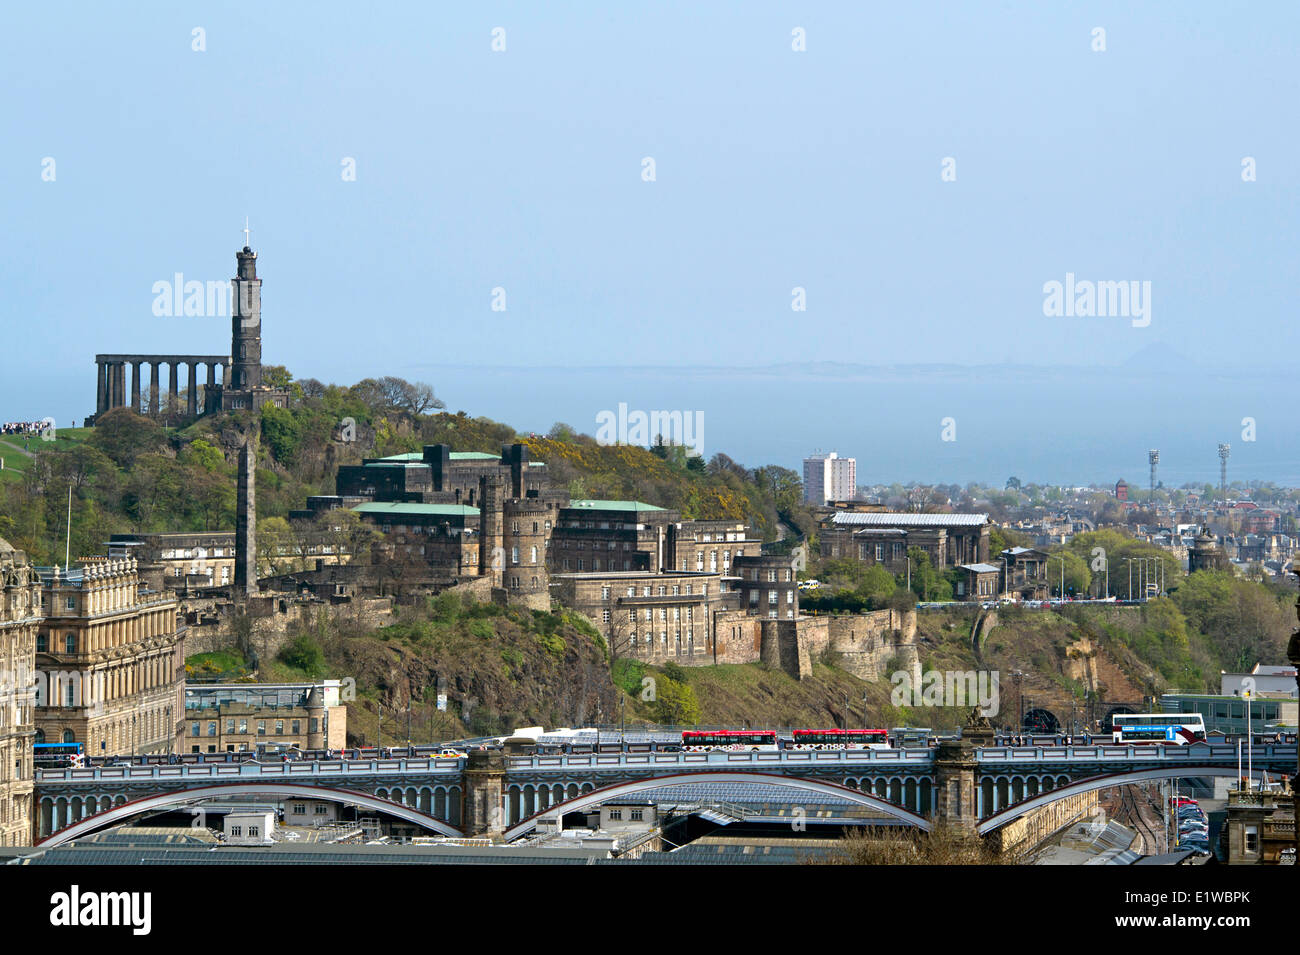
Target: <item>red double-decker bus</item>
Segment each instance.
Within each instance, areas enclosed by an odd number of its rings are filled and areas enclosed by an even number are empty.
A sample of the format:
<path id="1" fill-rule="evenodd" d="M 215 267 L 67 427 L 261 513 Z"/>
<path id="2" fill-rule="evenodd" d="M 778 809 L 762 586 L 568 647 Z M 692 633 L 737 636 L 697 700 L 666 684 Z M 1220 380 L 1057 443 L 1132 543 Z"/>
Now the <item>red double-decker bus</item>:
<path id="1" fill-rule="evenodd" d="M 888 733 L 885 729 L 795 729 L 793 733 L 792 749 L 837 750 L 854 750 L 880 748 L 889 748 Z"/>
<path id="2" fill-rule="evenodd" d="M 682 752 L 731 751 L 776 751 L 779 746 L 776 731 L 753 730 L 755 731 L 683 731 L 681 744 Z"/>

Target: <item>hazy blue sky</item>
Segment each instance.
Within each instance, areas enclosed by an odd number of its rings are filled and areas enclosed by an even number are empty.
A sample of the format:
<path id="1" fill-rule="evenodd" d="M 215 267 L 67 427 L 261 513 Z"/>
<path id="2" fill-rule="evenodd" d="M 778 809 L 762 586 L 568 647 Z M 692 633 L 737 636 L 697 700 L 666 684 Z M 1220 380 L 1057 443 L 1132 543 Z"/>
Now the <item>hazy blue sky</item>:
<path id="1" fill-rule="evenodd" d="M 546 374 L 459 375 L 453 392 L 428 370 L 440 365 L 766 365 L 783 362 L 1068 364 L 1086 369 L 1056 386 L 1093 400 L 1087 369 L 1142 358 L 1177 366 L 1283 367 L 1295 356 L 1300 5 L 1290 3 L 816 3 L 560 3 L 23 5 L 9 9 L 1 45 L 4 335 L 0 350 L 0 418 L 80 418 L 94 409 L 95 352 L 228 352 L 229 318 L 155 317 L 152 284 L 163 279 L 229 279 L 247 214 L 264 284 L 264 357 L 302 376 L 343 383 L 387 373 L 427 378 L 451 406 L 542 429 L 558 418 L 594 432 L 594 414 L 627 399 L 613 381 L 564 412 L 549 413 Z M 1151 282 L 1150 326 L 1122 317 L 1045 317 L 1043 284 L 1066 278 Z M 753 436 L 729 446 L 748 400 L 804 402 L 813 394 L 793 383 L 753 392 L 732 387 L 696 396 L 710 420 L 709 450 L 794 463 Z M 1223 422 L 1181 437 L 1212 447 L 1243 414 L 1290 413 L 1291 394 L 1266 391 L 1276 407 L 1237 408 L 1225 384 Z M 1015 424 L 992 379 L 958 391 L 961 412 Z M 866 455 L 869 427 L 849 440 L 827 425 L 781 443 Z M 829 425 L 903 412 L 900 408 L 833 409 Z M 934 444 L 939 426 L 928 411 L 916 441 Z M 1004 472 L 966 447 L 971 471 Z M 907 477 L 908 448 L 896 469 L 863 480 Z M 793 287 L 806 288 L 807 312 L 791 311 Z M 1083 431 L 1111 413 L 1111 406 L 1079 417 Z M 1242 182 L 1242 157 L 1255 159 L 1258 181 Z M 1135 433 L 1137 450 L 1174 439 Z M 491 311 L 493 288 L 505 288 L 507 311 Z M 657 181 L 642 181 L 642 158 L 654 157 Z M 793 28 L 806 30 L 806 53 L 791 50 Z M 956 182 L 941 181 L 943 158 L 955 158 Z M 342 181 L 344 157 L 356 159 L 356 182 Z M 493 27 L 505 29 L 505 52 L 491 50 Z M 206 51 L 192 51 L 194 27 L 205 30 Z M 1094 52 L 1093 28 L 1105 28 L 1105 52 Z M 42 181 L 44 158 L 55 159 L 55 181 Z M 643 400 L 677 408 L 668 392 Z"/>

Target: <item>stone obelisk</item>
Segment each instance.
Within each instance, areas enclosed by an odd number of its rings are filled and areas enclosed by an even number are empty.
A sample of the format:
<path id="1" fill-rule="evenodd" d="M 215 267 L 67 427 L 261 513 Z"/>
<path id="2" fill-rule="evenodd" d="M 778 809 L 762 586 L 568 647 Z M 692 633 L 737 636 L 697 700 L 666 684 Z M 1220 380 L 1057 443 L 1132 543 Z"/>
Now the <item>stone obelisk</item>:
<path id="1" fill-rule="evenodd" d="M 234 587 L 236 597 L 254 595 L 258 592 L 256 565 L 255 525 L 256 521 L 255 494 L 255 469 L 257 434 L 255 429 L 246 439 L 240 451 L 238 463 Z"/>

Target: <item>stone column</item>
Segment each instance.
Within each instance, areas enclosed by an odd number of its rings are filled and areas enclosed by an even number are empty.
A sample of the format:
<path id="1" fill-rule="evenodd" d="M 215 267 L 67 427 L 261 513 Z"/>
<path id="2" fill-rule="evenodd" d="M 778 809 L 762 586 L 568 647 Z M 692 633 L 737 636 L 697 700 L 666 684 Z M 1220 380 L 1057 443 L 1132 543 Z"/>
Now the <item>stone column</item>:
<path id="1" fill-rule="evenodd" d="M 205 407 L 207 412 L 210 413 L 220 409 L 214 407 L 213 404 L 216 387 L 216 363 L 209 361 L 207 364 L 207 391 L 205 394 Z"/>
<path id="2" fill-rule="evenodd" d="M 198 370 L 196 362 L 186 362 L 188 369 L 188 385 L 187 408 L 188 416 L 192 418 L 196 416 L 197 412 L 197 404 Z"/>
<path id="3" fill-rule="evenodd" d="M 107 410 L 107 400 L 108 396 L 107 383 L 107 371 L 105 363 L 97 359 L 97 397 L 96 414 L 98 415 Z"/>
<path id="4" fill-rule="evenodd" d="M 114 407 L 123 407 L 126 403 L 126 367 L 125 362 L 117 362 L 115 368 Z"/>
<path id="5" fill-rule="evenodd" d="M 140 385 L 141 367 L 142 363 L 138 360 L 132 360 L 132 367 L 131 392 L 131 408 L 133 412 L 138 414 L 140 411 Z"/>
<path id="6" fill-rule="evenodd" d="M 237 482 L 236 521 L 236 557 L 234 573 L 235 592 L 237 596 L 257 594 L 255 525 L 256 521 L 255 486 L 256 431 L 246 441 L 239 454 Z"/>
<path id="7" fill-rule="evenodd" d="M 935 761 L 936 775 L 937 821 L 961 826 L 972 831 L 979 821 L 976 803 L 976 796 L 978 785 L 973 746 L 963 740 L 945 740 L 940 743 Z"/>
<path id="8" fill-rule="evenodd" d="M 156 417 L 159 412 L 158 402 L 159 398 L 159 363 L 155 361 L 149 363 L 151 368 L 150 379 L 150 414 Z"/>
<path id="9" fill-rule="evenodd" d="M 498 751 L 471 751 L 468 755 L 466 766 L 463 773 L 465 794 L 462 812 L 462 829 L 469 835 L 487 835 L 495 841 L 503 840 L 505 827 L 504 820 L 503 794 L 505 773 L 504 756 Z"/>
<path id="10" fill-rule="evenodd" d="M 168 413 L 175 412 L 178 408 L 178 396 L 179 392 L 178 381 L 178 362 L 172 359 L 169 363 L 169 388 L 167 406 Z"/>

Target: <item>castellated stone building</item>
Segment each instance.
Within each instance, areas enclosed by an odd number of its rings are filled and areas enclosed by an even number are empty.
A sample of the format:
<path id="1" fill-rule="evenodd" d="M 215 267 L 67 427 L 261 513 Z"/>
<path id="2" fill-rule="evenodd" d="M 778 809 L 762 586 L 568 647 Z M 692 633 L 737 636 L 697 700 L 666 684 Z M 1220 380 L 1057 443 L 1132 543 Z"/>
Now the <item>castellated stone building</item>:
<path id="1" fill-rule="evenodd" d="M 504 446 L 499 455 L 481 452 L 454 452 L 446 445 L 428 445 L 421 451 L 364 460 L 361 465 L 340 467 L 334 495 L 310 497 L 305 510 L 291 512 L 291 520 L 311 520 L 334 508 L 349 508 L 384 534 L 375 549 L 377 574 L 382 578 L 387 572 L 417 586 L 417 591 L 434 592 L 454 586 L 468 586 L 485 599 L 492 597 L 542 610 L 550 609 L 548 550 L 562 510 L 570 503 L 566 492 L 549 487 L 543 462 L 531 462 L 527 446 L 520 444 Z M 294 576 L 307 583 L 310 574 Z"/>
<path id="2" fill-rule="evenodd" d="M 545 463 L 530 460 L 527 445 L 512 444 L 498 454 L 452 451 L 444 444 L 340 467 L 335 495 L 315 496 L 290 519 L 313 520 L 335 508 L 349 508 L 383 534 L 369 582 L 357 567 L 328 567 L 283 577 L 284 586 L 308 589 L 346 576 L 361 587 L 383 586 L 385 576 L 406 582 L 412 597 L 453 588 L 477 597 L 548 610 L 553 598 L 587 616 L 616 656 L 692 665 L 763 662 L 802 678 L 831 650 L 856 672 L 875 674 L 885 661 L 907 651 L 914 638 L 914 623 L 889 610 L 838 621 L 801 616 L 793 557 L 767 556 L 746 522 L 733 519 L 683 520 L 678 512 L 641 501 L 574 499 L 548 482 Z M 936 548 L 939 562 L 987 548 L 987 526 L 957 516 L 951 541 L 944 527 L 917 527 L 912 538 Z"/>
<path id="3" fill-rule="evenodd" d="M 33 761 L 35 648 L 40 618 L 40 583 L 24 554 L 0 537 L 0 846 L 30 845 L 32 838 Z"/>
<path id="4" fill-rule="evenodd" d="M 176 596 L 149 590 L 142 585 L 134 559 L 84 558 L 71 568 L 36 568 L 42 585 L 41 616 L 35 636 L 35 742 L 80 743 L 87 755 L 167 753 L 178 752 L 184 711 L 184 634 L 178 629 Z"/>

